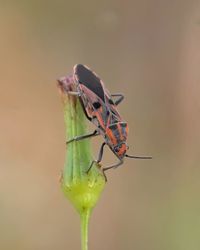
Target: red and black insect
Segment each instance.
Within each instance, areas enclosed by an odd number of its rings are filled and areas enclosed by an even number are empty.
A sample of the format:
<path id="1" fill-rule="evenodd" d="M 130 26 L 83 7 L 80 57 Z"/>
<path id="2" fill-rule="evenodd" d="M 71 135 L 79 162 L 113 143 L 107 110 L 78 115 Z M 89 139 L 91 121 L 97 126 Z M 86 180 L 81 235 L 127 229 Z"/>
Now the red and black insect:
<path id="1" fill-rule="evenodd" d="M 71 91 L 67 90 L 68 94 L 77 95 L 79 98 L 86 116 L 96 127 L 93 133 L 78 136 L 66 142 L 69 143 L 80 140 L 99 135 L 101 134 L 104 138 L 104 142 L 102 144 L 98 155 L 98 159 L 92 162 L 89 168 L 90 169 L 94 162 L 101 162 L 103 155 L 103 150 L 105 145 L 108 145 L 112 152 L 116 155 L 119 160 L 119 162 L 107 167 L 103 168 L 103 171 L 120 166 L 123 162 L 124 157 L 134 158 L 139 159 L 151 159 L 151 157 L 135 156 L 127 155 L 126 153 L 128 149 L 127 143 L 128 127 L 127 123 L 123 120 L 116 108 L 117 106 L 125 97 L 121 94 L 110 94 L 104 85 L 101 79 L 91 70 L 88 67 L 81 64 L 78 64 L 74 66 L 73 76 L 67 77 L 62 78 L 57 81 L 64 85 L 70 82 L 72 78 L 75 85 L 76 92 Z"/>

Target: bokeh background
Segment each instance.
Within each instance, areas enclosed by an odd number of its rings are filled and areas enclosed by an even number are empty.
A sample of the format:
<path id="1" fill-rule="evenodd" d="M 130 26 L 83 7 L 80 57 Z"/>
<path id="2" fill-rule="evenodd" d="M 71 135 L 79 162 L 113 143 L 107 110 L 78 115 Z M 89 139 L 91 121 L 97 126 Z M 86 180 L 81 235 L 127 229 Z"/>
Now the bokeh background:
<path id="1" fill-rule="evenodd" d="M 79 218 L 71 205 L 64 197 L 60 189 L 59 176 L 64 163 L 65 145 L 62 106 L 56 85 L 56 79 L 71 72 L 74 64 L 83 63 L 95 70 L 102 78 L 111 92 L 123 92 L 126 98 L 119 108 L 120 113 L 129 124 L 130 130 L 129 139 L 130 153 L 137 155 L 153 155 L 153 161 L 143 161 L 127 159 L 123 167 L 109 172 L 107 185 L 91 217 L 89 249 L 100 250 L 200 250 L 200 242 L 200 88 L 200 1 L 190 0 L 141 0 L 125 1 L 120 0 L 78 1 L 51 0 L 47 1 L 31 0 L 27 1 L 0 1 L 0 151 L 0 250 L 27 250 L 80 249 Z M 105 164 L 113 160 L 112 152 L 107 151 L 105 155 Z M 96 154 L 102 139 L 97 137 L 93 142 Z"/>

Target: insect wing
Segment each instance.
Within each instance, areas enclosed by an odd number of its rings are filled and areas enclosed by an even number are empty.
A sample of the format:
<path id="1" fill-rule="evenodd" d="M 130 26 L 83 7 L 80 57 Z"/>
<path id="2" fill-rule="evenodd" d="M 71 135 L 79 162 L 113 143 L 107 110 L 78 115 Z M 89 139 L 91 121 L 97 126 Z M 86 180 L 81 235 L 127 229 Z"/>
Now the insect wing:
<path id="1" fill-rule="evenodd" d="M 82 100 L 84 107 L 85 111 L 89 117 L 90 117 L 92 122 L 99 128 L 103 131 L 106 129 L 110 115 L 111 114 L 108 108 L 102 100 L 102 99 L 97 96 L 89 89 L 83 85 L 80 85 L 81 91 L 83 93 L 80 97 Z"/>
<path id="2" fill-rule="evenodd" d="M 122 120 L 122 119 L 119 113 L 113 100 L 111 95 L 110 94 L 106 88 L 105 93 L 105 101 L 107 108 L 108 106 L 111 114 L 110 120 L 110 124 L 115 124 L 113 123 L 121 122 Z"/>
<path id="3" fill-rule="evenodd" d="M 122 119 L 116 108 L 116 106 L 112 98 L 112 97 L 107 89 L 105 89 L 103 81 L 91 70 L 88 67 L 81 64 L 74 65 L 74 79 L 77 84 L 80 94 L 80 98 L 85 112 L 87 117 L 98 127 L 105 132 L 106 128 L 113 124 L 118 123 L 122 121 Z"/>
<path id="4" fill-rule="evenodd" d="M 104 87 L 101 80 L 100 79 L 94 72 L 87 67 L 81 64 L 78 64 L 74 66 L 74 77 L 76 82 L 83 85 L 91 91 L 97 96 L 104 102 L 105 102 L 105 94 Z"/>
<path id="5" fill-rule="evenodd" d="M 87 67 L 81 64 L 79 64 L 74 66 L 74 79 L 78 86 L 78 90 L 80 93 L 80 97 L 83 104 L 83 108 L 84 108 L 87 115 L 94 124 L 98 127 L 103 130 L 107 127 L 107 123 L 109 118 L 110 112 L 109 106 L 106 100 L 104 84 L 103 83 L 97 75 L 91 70 Z"/>

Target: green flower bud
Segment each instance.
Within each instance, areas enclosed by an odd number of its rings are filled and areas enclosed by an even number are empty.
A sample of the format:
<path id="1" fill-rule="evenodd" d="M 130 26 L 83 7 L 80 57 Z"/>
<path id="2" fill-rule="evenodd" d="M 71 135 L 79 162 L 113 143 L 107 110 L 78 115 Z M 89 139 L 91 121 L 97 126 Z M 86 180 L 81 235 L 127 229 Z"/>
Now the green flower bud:
<path id="1" fill-rule="evenodd" d="M 82 250 L 87 250 L 88 226 L 89 218 L 91 214 L 92 210 L 96 204 L 105 186 L 105 177 L 102 172 L 99 164 L 94 164 L 92 168 L 87 172 L 93 159 L 92 154 L 90 143 L 90 139 L 86 139 L 78 141 L 72 141 L 66 145 L 66 155 L 64 167 L 61 180 L 61 188 L 65 195 L 70 201 L 78 212 L 81 218 L 82 230 Z M 73 90 L 73 82 L 72 78 L 61 78 L 58 84 L 63 102 L 64 110 L 64 116 L 66 140 L 67 141 L 75 137 L 87 134 L 88 133 L 86 124 L 87 120 L 84 113 L 78 97 L 68 94 L 67 88 Z"/>

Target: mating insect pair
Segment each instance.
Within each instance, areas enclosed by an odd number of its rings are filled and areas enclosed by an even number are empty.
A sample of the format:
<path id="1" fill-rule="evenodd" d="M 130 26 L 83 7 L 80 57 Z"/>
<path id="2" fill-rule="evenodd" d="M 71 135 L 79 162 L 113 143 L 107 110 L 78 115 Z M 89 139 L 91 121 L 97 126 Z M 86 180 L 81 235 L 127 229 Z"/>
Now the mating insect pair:
<path id="1" fill-rule="evenodd" d="M 99 152 L 97 160 L 92 162 L 88 169 L 88 172 L 95 162 L 100 163 L 102 159 L 103 155 L 104 146 L 108 145 L 111 150 L 116 156 L 118 158 L 118 162 L 110 166 L 103 168 L 103 172 L 109 169 L 119 167 L 123 162 L 124 157 L 134 158 L 139 159 L 150 159 L 153 157 L 143 156 L 135 156 L 127 155 L 126 153 L 128 149 L 127 143 L 128 127 L 127 123 L 122 120 L 122 118 L 118 112 L 116 107 L 125 97 L 121 94 L 110 94 L 104 85 L 101 79 L 91 70 L 87 67 L 81 64 L 74 65 L 74 67 L 72 76 L 60 78 L 58 82 L 64 86 L 68 84 L 73 82 L 75 89 L 75 91 L 66 90 L 68 94 L 78 96 L 86 116 L 96 127 L 93 133 L 78 136 L 66 142 L 69 143 L 100 135 L 104 136 L 104 141 L 101 146 Z"/>

